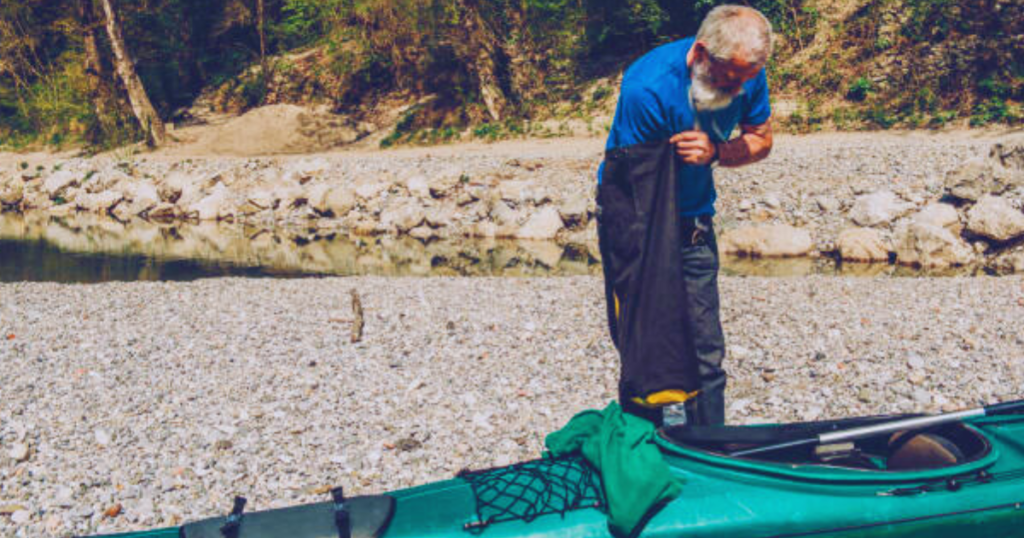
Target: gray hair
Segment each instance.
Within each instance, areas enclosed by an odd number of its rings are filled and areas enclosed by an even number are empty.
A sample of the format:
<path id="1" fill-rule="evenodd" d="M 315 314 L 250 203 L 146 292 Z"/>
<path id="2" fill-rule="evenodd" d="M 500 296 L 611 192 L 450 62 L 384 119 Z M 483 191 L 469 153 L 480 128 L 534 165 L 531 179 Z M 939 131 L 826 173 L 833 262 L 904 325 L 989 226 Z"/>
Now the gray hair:
<path id="1" fill-rule="evenodd" d="M 721 5 L 711 10 L 703 21 L 695 38 L 706 44 L 708 51 L 716 60 L 727 61 L 738 55 L 752 64 L 765 65 L 772 51 L 772 27 L 767 18 L 756 9 L 737 5 Z"/>

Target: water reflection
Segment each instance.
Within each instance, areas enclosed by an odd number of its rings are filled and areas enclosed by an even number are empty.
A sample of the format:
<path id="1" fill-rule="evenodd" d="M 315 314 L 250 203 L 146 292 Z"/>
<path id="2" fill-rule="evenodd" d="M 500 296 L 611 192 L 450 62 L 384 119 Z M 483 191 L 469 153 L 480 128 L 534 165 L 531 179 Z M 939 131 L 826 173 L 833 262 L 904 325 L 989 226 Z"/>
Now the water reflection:
<path id="1" fill-rule="evenodd" d="M 298 233 L 281 230 L 266 230 L 225 223 L 157 223 L 139 220 L 126 225 L 113 219 L 86 214 L 68 218 L 0 213 L 0 281 L 94 282 L 140 280 L 186 280 L 217 276 L 304 276 L 329 275 L 440 276 L 514 276 L 600 275 L 600 257 L 596 243 L 564 246 L 549 242 L 467 239 L 424 242 L 408 237 L 353 237 L 325 232 Z M 816 274 L 865 277 L 888 276 L 946 276 L 979 274 L 977 268 L 959 268 L 936 271 L 924 271 L 885 264 L 840 264 L 828 258 L 758 259 L 722 257 L 722 274 L 729 275 L 795 277 Z"/>
<path id="2" fill-rule="evenodd" d="M 138 220 L 126 225 L 113 219 L 84 214 L 69 218 L 0 213 L 0 281 L 98 282 L 116 280 L 186 280 L 215 276 L 301 276 L 324 275 L 444 276 L 540 276 L 600 274 L 600 264 L 596 245 L 566 248 L 549 242 L 482 240 L 438 241 L 427 243 L 408 237 L 351 237 L 344 235 L 263 230 L 223 223 L 157 223 Z"/>

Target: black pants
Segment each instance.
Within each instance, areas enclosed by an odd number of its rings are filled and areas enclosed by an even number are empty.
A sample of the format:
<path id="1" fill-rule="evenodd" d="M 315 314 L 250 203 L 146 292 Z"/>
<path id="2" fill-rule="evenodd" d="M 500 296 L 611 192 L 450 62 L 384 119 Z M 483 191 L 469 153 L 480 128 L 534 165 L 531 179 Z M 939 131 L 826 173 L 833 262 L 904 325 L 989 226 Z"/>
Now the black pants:
<path id="1" fill-rule="evenodd" d="M 681 267 L 686 292 L 684 308 L 688 311 L 689 326 L 680 328 L 687 333 L 687 341 L 694 345 L 693 356 L 697 359 L 700 378 L 700 394 L 686 404 L 687 423 L 708 426 L 725 424 L 724 396 L 726 384 L 726 374 L 722 367 L 725 350 L 724 336 L 720 320 L 720 306 L 718 284 L 719 258 L 716 238 L 710 216 L 684 219 Z M 663 412 L 659 409 L 648 409 L 633 402 L 620 390 L 620 400 L 623 410 L 651 421 L 660 426 L 663 421 Z"/>

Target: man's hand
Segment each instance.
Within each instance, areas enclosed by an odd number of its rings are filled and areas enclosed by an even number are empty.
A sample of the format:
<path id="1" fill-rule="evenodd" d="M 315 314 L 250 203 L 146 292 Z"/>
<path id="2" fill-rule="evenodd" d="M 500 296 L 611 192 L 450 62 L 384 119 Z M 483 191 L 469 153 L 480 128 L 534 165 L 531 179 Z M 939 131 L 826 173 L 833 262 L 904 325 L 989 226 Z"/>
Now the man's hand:
<path id="1" fill-rule="evenodd" d="M 671 144 L 675 145 L 677 154 L 681 157 L 684 163 L 694 165 L 706 165 L 710 163 L 714 157 L 717 150 L 715 145 L 705 132 L 695 131 L 683 131 L 672 136 L 669 140 Z"/>

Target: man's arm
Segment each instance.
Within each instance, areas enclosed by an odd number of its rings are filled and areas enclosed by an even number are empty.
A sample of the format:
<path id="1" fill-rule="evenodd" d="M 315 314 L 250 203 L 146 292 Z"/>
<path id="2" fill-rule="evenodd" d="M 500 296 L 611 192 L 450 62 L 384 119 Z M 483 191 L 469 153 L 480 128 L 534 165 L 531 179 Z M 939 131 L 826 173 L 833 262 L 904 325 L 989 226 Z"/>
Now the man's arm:
<path id="1" fill-rule="evenodd" d="M 768 156 L 773 144 L 771 124 L 770 120 L 760 125 L 740 125 L 741 135 L 731 140 L 717 145 L 718 157 L 719 164 L 724 167 L 738 167 L 760 161 Z"/>
<path id="2" fill-rule="evenodd" d="M 708 165 L 716 155 L 721 166 L 730 167 L 737 167 L 756 162 L 768 156 L 772 146 L 772 133 L 770 120 L 758 125 L 740 125 L 741 135 L 729 141 L 716 144 L 712 143 L 707 134 L 701 131 L 685 131 L 672 136 L 669 141 L 676 146 L 677 153 L 685 163 L 695 165 Z"/>

